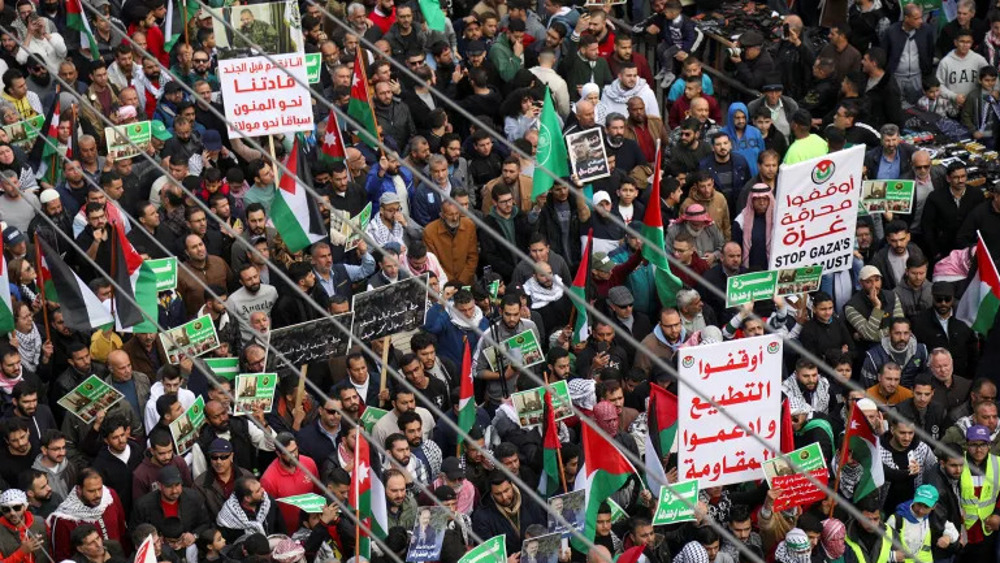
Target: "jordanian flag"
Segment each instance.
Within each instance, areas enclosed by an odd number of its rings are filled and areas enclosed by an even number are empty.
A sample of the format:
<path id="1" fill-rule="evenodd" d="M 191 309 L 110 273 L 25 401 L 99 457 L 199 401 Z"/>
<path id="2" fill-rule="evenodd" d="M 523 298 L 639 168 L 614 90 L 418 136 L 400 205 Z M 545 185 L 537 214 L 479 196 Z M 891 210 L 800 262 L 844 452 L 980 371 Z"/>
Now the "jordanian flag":
<path id="1" fill-rule="evenodd" d="M 121 300 L 116 289 L 114 308 L 116 320 L 116 330 L 137 333 L 158 333 L 158 295 L 155 272 L 144 260 L 127 238 L 123 229 L 112 225 L 112 235 L 114 239 L 113 250 L 115 254 L 114 266 L 111 276 L 119 287 L 125 290 L 126 294 Z M 133 302 L 138 303 L 138 308 Z"/>
<path id="2" fill-rule="evenodd" d="M 109 324 L 114 320 L 110 313 L 82 279 L 62 259 L 42 237 L 38 237 L 38 247 L 35 251 L 41 254 L 43 281 L 44 285 L 51 284 L 57 294 L 66 325 L 74 330 L 90 331 Z M 46 287 L 46 297 L 52 301 L 48 287 Z"/>
<path id="3" fill-rule="evenodd" d="M 651 204 L 647 206 L 641 231 L 643 242 L 642 252 L 643 256 L 653 267 L 655 285 L 659 299 L 664 307 L 673 307 L 676 302 L 676 294 L 682 288 L 682 283 L 678 277 L 673 274 L 666 256 L 665 246 L 664 229 L 660 207 L 660 192 L 661 154 L 658 142 L 657 146 L 654 178 L 649 200 Z"/>
<path id="4" fill-rule="evenodd" d="M 357 122 L 360 128 L 358 132 L 360 137 L 363 142 L 373 148 L 378 148 L 378 139 L 376 121 L 370 99 L 370 93 L 365 65 L 365 58 L 359 46 L 356 56 L 352 81 L 350 99 L 348 107 L 348 115 Z"/>
<path id="5" fill-rule="evenodd" d="M 658 385 L 650 383 L 650 399 L 648 407 L 648 431 L 646 436 L 645 459 L 647 484 L 654 497 L 658 499 L 661 487 L 667 482 L 662 460 L 669 454 L 674 442 L 678 425 L 678 400 L 676 396 Z"/>
<path id="6" fill-rule="evenodd" d="M 957 318 L 965 322 L 976 332 L 985 336 L 992 328 L 1000 306 L 1000 275 L 987 247 L 983 240 L 980 232 L 978 238 L 976 253 L 978 267 L 977 272 L 962 297 L 956 311 Z"/>
<path id="7" fill-rule="evenodd" d="M 532 202 L 540 195 L 548 192 L 556 182 L 555 178 L 562 178 L 570 175 L 569 164 L 566 146 L 561 133 L 561 125 L 552 100 L 549 88 L 546 87 L 543 105 L 539 122 L 539 131 L 536 155 L 536 170 L 533 176 Z M 546 169 L 547 173 L 538 169 Z"/>
<path id="8" fill-rule="evenodd" d="M 575 481 L 575 490 L 586 490 L 585 499 L 586 515 L 584 535 L 592 543 L 595 537 L 597 516 L 600 505 L 610 499 L 612 495 L 625 485 L 631 474 L 638 472 L 614 444 L 603 437 L 588 424 L 581 424 L 584 466 L 580 470 Z M 590 546 L 575 536 L 570 540 L 576 548 L 582 552 L 586 552 Z"/>
<path id="9" fill-rule="evenodd" d="M 346 159 L 346 150 L 342 134 L 335 111 L 331 109 L 328 119 L 325 132 L 320 149 L 318 157 L 320 161 L 330 163 L 341 162 Z"/>
<path id="10" fill-rule="evenodd" d="M 291 252 L 298 252 L 327 236 L 322 216 L 314 198 L 307 191 L 306 186 L 312 185 L 312 179 L 300 139 L 297 135 L 286 163 L 288 173 L 282 174 L 279 181 L 279 189 L 272 205 L 272 221 Z"/>
<path id="11" fill-rule="evenodd" d="M 388 528 L 384 486 L 372 468 L 370 462 L 370 449 L 367 440 L 359 435 L 356 441 L 355 454 L 349 498 L 349 503 L 359 516 L 360 523 L 356 525 L 356 532 L 360 540 L 360 549 L 361 555 L 370 560 L 371 554 L 371 538 L 384 539 Z"/>
<path id="12" fill-rule="evenodd" d="M 163 33 L 165 41 L 164 46 L 164 51 L 170 53 L 179 39 L 184 36 L 184 28 L 187 23 L 194 18 L 199 9 L 200 3 L 195 0 L 189 0 L 185 3 L 180 0 L 166 0 L 167 13 L 165 19 L 165 26 Z"/>
<path id="13" fill-rule="evenodd" d="M 587 341 L 590 329 L 587 307 L 586 287 L 589 274 L 589 262 L 593 238 L 593 228 L 588 231 L 588 237 L 583 252 L 581 261 L 569 292 L 578 298 L 572 300 L 576 312 L 573 325 L 572 344 L 576 345 Z"/>
<path id="14" fill-rule="evenodd" d="M 546 497 L 561 493 L 560 487 L 561 479 L 558 458 L 561 445 L 558 434 L 558 429 L 551 400 L 552 393 L 546 391 L 544 395 L 543 432 L 543 470 L 539 484 L 539 492 Z"/>
<path id="15" fill-rule="evenodd" d="M 469 343 L 465 340 L 462 366 L 461 371 L 459 406 L 458 417 L 457 421 L 459 429 L 459 444 L 463 443 L 461 437 L 467 435 L 474 426 L 476 417 L 476 405 L 474 395 L 474 384 L 471 367 L 471 355 Z"/>
<path id="16" fill-rule="evenodd" d="M 859 501 L 876 490 L 883 485 L 885 481 L 880 453 L 879 442 L 863 412 L 852 403 L 850 419 L 845 435 L 843 449 L 840 458 L 840 463 L 845 464 L 849 452 L 850 459 L 861 465 L 862 473 L 853 493 L 853 501 Z"/>
<path id="17" fill-rule="evenodd" d="M 2 237 L 0 237 L 0 333 L 7 333 L 13 331 L 15 326 L 12 310 L 12 304 L 9 283 L 9 277 L 7 263 L 3 251 L 3 244 Z"/>
<path id="18" fill-rule="evenodd" d="M 68 28 L 80 32 L 80 44 L 83 49 L 89 50 L 90 58 L 95 61 L 100 59 L 100 53 L 98 44 L 92 31 L 90 26 L 88 17 L 84 11 L 81 0 L 66 0 L 66 24 Z"/>

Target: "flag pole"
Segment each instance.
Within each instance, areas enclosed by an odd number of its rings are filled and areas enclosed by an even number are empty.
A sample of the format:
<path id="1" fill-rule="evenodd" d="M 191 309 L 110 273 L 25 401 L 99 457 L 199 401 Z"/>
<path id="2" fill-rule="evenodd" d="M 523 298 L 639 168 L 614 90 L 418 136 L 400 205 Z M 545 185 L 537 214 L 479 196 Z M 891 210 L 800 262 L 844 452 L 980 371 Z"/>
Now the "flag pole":
<path id="1" fill-rule="evenodd" d="M 360 502 L 360 485 L 358 484 L 359 474 L 359 464 L 360 442 L 365 439 L 360 433 L 361 427 L 359 423 L 355 447 L 353 464 L 354 468 L 352 477 L 355 483 L 353 500 L 355 511 L 355 543 L 354 550 L 355 556 L 354 558 L 355 562 L 360 561 L 360 541 L 362 532 L 361 527 Z"/>
<path id="2" fill-rule="evenodd" d="M 38 235 L 37 230 L 34 234 L 34 242 L 36 255 L 35 260 L 36 263 L 37 279 L 42 282 L 38 284 L 42 301 L 42 308 L 44 323 L 44 328 L 47 342 L 51 340 L 50 331 L 50 326 L 47 303 L 45 295 L 44 281 L 42 278 L 42 267 L 41 269 L 42 253 L 38 240 Z"/>
<path id="3" fill-rule="evenodd" d="M 182 0 L 182 17 L 184 33 L 184 38 L 185 44 L 190 46 L 188 25 L 189 25 L 187 10 L 187 0 Z"/>
<path id="4" fill-rule="evenodd" d="M 569 493 L 568 489 L 563 462 L 561 454 L 561 443 L 560 447 L 556 449 L 558 468 L 560 476 L 560 479 L 564 493 Z"/>
<path id="5" fill-rule="evenodd" d="M 114 224 L 109 222 L 108 226 L 110 229 L 111 258 L 110 273 L 113 278 L 116 273 L 116 257 L 115 240 L 117 236 L 116 228 Z M 114 328 L 114 320 L 116 313 L 115 306 L 116 300 L 114 283 L 112 284 L 111 293 L 112 294 L 111 301 L 112 331 Z"/>
<path id="6" fill-rule="evenodd" d="M 277 164 L 276 154 L 273 134 L 268 136 L 269 140 L 269 144 L 270 154 L 272 161 L 272 166 L 274 170 L 275 182 L 276 186 L 279 182 L 279 175 L 280 173 L 276 164 Z M 295 148 L 293 143 L 293 149 Z"/>
<path id="7" fill-rule="evenodd" d="M 842 474 L 842 469 L 845 464 L 845 460 L 848 450 L 849 440 L 845 439 L 843 442 L 840 454 L 838 461 L 838 465 L 833 488 L 832 489 L 835 496 L 839 490 L 839 485 Z M 848 418 L 848 425 L 853 418 L 854 412 L 857 407 L 856 402 L 852 403 Z M 830 506 L 828 517 L 832 518 L 837 503 L 835 502 Z"/>

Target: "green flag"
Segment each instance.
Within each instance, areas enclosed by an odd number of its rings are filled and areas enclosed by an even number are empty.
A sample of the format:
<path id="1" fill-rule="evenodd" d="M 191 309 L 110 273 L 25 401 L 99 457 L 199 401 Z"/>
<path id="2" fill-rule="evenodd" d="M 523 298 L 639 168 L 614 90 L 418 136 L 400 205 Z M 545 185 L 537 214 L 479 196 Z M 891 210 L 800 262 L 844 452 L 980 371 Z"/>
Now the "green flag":
<path id="1" fill-rule="evenodd" d="M 555 182 L 554 178 L 570 176 L 568 158 L 565 142 L 562 137 L 560 123 L 552 101 L 549 89 L 546 87 L 543 107 L 541 111 L 536 159 L 536 167 L 533 178 L 532 200 L 549 191 Z M 545 168 L 550 174 L 541 170 Z"/>
<path id="2" fill-rule="evenodd" d="M 445 16 L 440 4 L 439 0 L 419 0 L 419 6 L 429 29 L 433 31 L 444 32 L 446 27 L 446 23 Z"/>

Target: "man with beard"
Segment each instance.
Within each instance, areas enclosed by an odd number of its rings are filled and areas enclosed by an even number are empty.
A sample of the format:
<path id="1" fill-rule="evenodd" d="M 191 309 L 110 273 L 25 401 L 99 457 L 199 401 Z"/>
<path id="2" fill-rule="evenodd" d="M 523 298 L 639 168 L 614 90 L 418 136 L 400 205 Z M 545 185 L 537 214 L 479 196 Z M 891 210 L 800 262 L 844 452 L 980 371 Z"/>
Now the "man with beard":
<path id="1" fill-rule="evenodd" d="M 423 170 L 423 162 L 428 163 L 427 174 L 431 178 L 432 183 L 421 182 L 409 197 L 410 216 L 414 222 L 423 227 L 438 217 L 440 213 L 442 201 L 451 194 L 454 185 L 448 174 L 448 163 L 443 155 L 429 155 L 429 147 L 424 137 L 416 136 L 411 142 L 411 150 L 409 160 L 413 161 L 410 169 Z"/>
<path id="2" fill-rule="evenodd" d="M 492 370 L 489 363 L 486 359 L 486 349 L 491 346 L 495 346 L 497 341 L 502 342 L 509 338 L 528 330 L 532 330 L 535 334 L 535 338 L 540 340 L 540 331 L 533 321 L 521 317 L 521 305 L 519 297 L 512 293 L 504 296 L 501 305 L 501 322 L 496 323 L 496 334 L 484 335 L 479 341 L 474 351 L 478 359 L 475 377 L 485 382 L 486 402 L 495 409 L 502 401 L 502 389 L 512 390 L 517 388 L 520 371 L 514 368 L 509 362 L 505 362 L 505 370 L 502 374 Z M 506 379 L 505 383 L 501 382 L 501 378 Z"/>
<path id="3" fill-rule="evenodd" d="M 26 493 L 18 489 L 12 488 L 3 492 L 0 499 L 0 552 L 7 554 L 7 559 L 16 559 L 16 555 L 26 555 L 25 561 L 42 561 L 45 554 L 47 531 L 45 523 L 43 519 L 28 511 L 28 499 Z"/>
<path id="4" fill-rule="evenodd" d="M 537 269 L 534 276 L 525 283 L 522 289 L 531 300 L 531 309 L 540 315 L 543 327 L 559 327 L 564 320 L 568 318 L 573 305 L 564 291 L 564 280 L 556 279 L 549 264 L 542 262 L 536 265 Z"/>
<path id="5" fill-rule="evenodd" d="M 65 497 L 56 495 L 50 486 L 48 476 L 42 471 L 32 469 L 21 474 L 19 481 L 19 488 L 25 492 L 27 499 L 27 509 L 36 517 L 44 520 L 55 510 Z"/>
<path id="6" fill-rule="evenodd" d="M 867 353 L 862 369 L 862 384 L 866 387 L 874 385 L 883 365 L 891 361 L 902 367 L 902 385 L 907 388 L 911 386 L 916 374 L 926 368 L 928 357 L 927 348 L 912 335 L 910 321 L 903 316 L 892 320 L 889 326 L 889 335 L 881 339 L 879 345 L 872 347 Z"/>
<path id="7" fill-rule="evenodd" d="M 39 393 L 38 388 L 28 381 L 22 381 L 15 385 L 11 394 L 12 400 L 10 415 L 27 420 L 30 431 L 29 436 L 32 448 L 39 448 L 41 436 L 50 430 L 55 429 L 57 425 L 50 407 L 44 404 L 39 404 Z"/>
<path id="8" fill-rule="evenodd" d="M 29 435 L 28 422 L 24 419 L 17 417 L 6 418 L 3 428 L 3 432 L 5 447 L 0 450 L 0 477 L 6 483 L 17 483 L 18 475 L 23 471 L 31 468 L 36 456 L 36 449 L 32 447 Z"/>
<path id="9" fill-rule="evenodd" d="M 28 73 L 26 80 L 27 87 L 29 91 L 34 93 L 38 96 L 44 107 L 50 107 L 55 100 L 56 93 L 56 83 L 52 78 L 50 72 L 42 61 L 35 55 L 29 57 L 26 65 L 26 69 Z"/>
<path id="10" fill-rule="evenodd" d="M 480 506 L 472 512 L 472 529 L 478 537 L 492 537 L 504 534 L 507 552 L 512 553 L 520 549 L 522 538 L 528 527 L 534 524 L 545 526 L 545 513 L 531 497 L 524 495 L 518 487 L 512 483 L 505 473 L 495 469 L 489 476 L 488 483 L 489 498 L 484 499 Z"/>
<path id="11" fill-rule="evenodd" d="M 830 409 L 830 384 L 826 377 L 820 374 L 816 365 L 808 359 L 801 358 L 796 362 L 794 374 L 785 379 L 782 384 L 782 390 L 789 398 L 793 397 L 810 406 L 813 411 L 828 414 Z"/>
<path id="12" fill-rule="evenodd" d="M 228 300 L 229 306 L 236 316 L 244 322 L 240 325 L 243 340 L 247 341 L 253 336 L 252 332 L 246 324 L 252 313 L 259 312 L 270 313 L 278 297 L 276 289 L 271 285 L 261 283 L 259 272 L 256 266 L 252 264 L 244 264 L 239 272 L 239 279 L 242 287 L 231 294 Z"/>
<path id="13" fill-rule="evenodd" d="M 607 61 L 600 57 L 600 46 L 596 37 L 588 33 L 579 38 L 577 53 L 567 53 L 560 62 L 560 73 L 566 79 L 571 99 L 580 100 L 580 90 L 585 83 L 595 83 L 600 89 L 614 81 Z M 589 17 L 581 16 L 577 24 L 575 34 L 580 32 L 588 26 Z"/>
<path id="14" fill-rule="evenodd" d="M 638 145 L 644 157 L 647 162 L 654 162 L 656 154 L 656 142 L 660 141 L 662 150 L 667 150 L 670 146 L 669 132 L 661 118 L 647 115 L 646 110 L 646 103 L 641 97 L 630 97 L 626 103 L 628 118 L 624 135 L 626 139 L 634 140 Z"/>
<path id="15" fill-rule="evenodd" d="M 770 241 L 771 228 L 773 221 L 775 202 L 771 189 L 765 184 L 758 184 L 752 188 L 749 199 L 732 225 L 732 232 L 733 240 L 739 241 L 742 247 L 742 262 L 743 266 L 753 271 L 767 270 L 771 246 Z"/>
<path id="16" fill-rule="evenodd" d="M 615 157 L 615 168 L 620 170 L 627 174 L 631 172 L 636 166 L 644 165 L 648 163 L 636 141 L 625 137 L 626 129 L 626 118 L 621 113 L 609 113 L 605 120 L 607 137 L 608 157 Z"/>
<path id="17" fill-rule="evenodd" d="M 144 455 L 144 447 L 137 442 L 131 439 L 129 426 L 127 420 L 120 416 L 111 416 L 106 418 L 101 426 L 100 435 L 103 444 L 98 452 L 91 466 L 101 472 L 110 488 L 120 492 L 122 505 L 126 512 L 131 511 L 133 498 L 132 493 L 132 475 L 142 462 Z M 55 482 L 52 475 L 50 475 L 50 482 Z"/>
<path id="18" fill-rule="evenodd" d="M 209 466 L 209 459 L 213 455 L 210 450 L 216 440 L 221 439 L 229 443 L 233 457 L 233 463 L 240 468 L 252 469 L 257 467 L 258 451 L 273 452 L 275 448 L 272 440 L 276 434 L 270 429 L 262 412 L 255 411 L 251 415 L 256 419 L 256 423 L 252 423 L 245 417 L 231 417 L 227 406 L 216 400 L 209 400 L 205 405 L 206 424 L 191 450 L 192 464 L 192 473 L 196 478 L 210 468 L 215 468 L 214 462 Z"/>
<path id="19" fill-rule="evenodd" d="M 892 290 L 903 281 L 903 277 L 906 271 L 907 260 L 912 256 L 923 257 L 923 253 L 916 245 L 912 243 L 908 225 L 900 220 L 894 220 L 885 227 L 885 233 L 886 247 L 878 251 L 868 263 L 877 268 L 883 273 L 883 287 L 887 290 Z"/>
<path id="20" fill-rule="evenodd" d="M 489 324 L 482 311 L 476 304 L 469 290 L 460 289 L 453 297 L 451 308 L 442 303 L 435 303 L 429 310 L 422 329 L 436 337 L 438 342 L 438 351 L 442 357 L 457 365 L 462 362 L 464 346 L 464 341 L 468 341 L 470 349 L 474 350 L 478 342 L 480 331 L 486 330 Z"/>
<path id="21" fill-rule="evenodd" d="M 920 476 L 926 471 L 932 470 L 937 460 L 930 446 L 915 435 L 914 422 L 899 417 L 891 421 L 890 433 L 881 437 L 882 460 L 887 488 L 885 506 L 898 505 L 913 497 L 917 485 L 921 483 Z"/>
<path id="22" fill-rule="evenodd" d="M 142 73 L 136 77 L 133 84 L 136 88 L 139 94 L 139 99 L 140 107 L 144 112 L 148 120 L 152 119 L 158 103 L 159 98 L 164 94 L 165 87 L 169 80 L 162 80 L 161 68 L 158 60 L 154 57 L 144 57 L 142 61 Z"/>
<path id="23" fill-rule="evenodd" d="M 638 66 L 633 62 L 627 61 L 619 64 L 618 78 L 605 88 L 601 100 L 608 113 L 616 113 L 623 114 L 627 112 L 627 103 L 631 98 L 638 97 L 643 101 L 651 117 L 660 118 L 660 113 L 655 94 L 645 79 L 639 77 Z"/>
<path id="24" fill-rule="evenodd" d="M 680 217 L 668 227 L 665 239 L 665 247 L 670 248 L 673 242 L 680 234 L 685 233 L 692 237 L 697 254 L 711 266 L 715 264 L 721 256 L 725 240 L 724 235 L 720 228 L 704 210 L 704 207 L 699 204 L 693 204 L 683 211 Z"/>
<path id="25" fill-rule="evenodd" d="M 263 528 L 265 534 L 286 533 L 285 524 L 278 511 L 277 502 L 268 495 L 259 481 L 252 477 L 241 477 L 236 480 L 233 492 L 223 505 L 215 521 L 227 542 L 231 544 L 246 534 L 258 532 Z"/>
<path id="26" fill-rule="evenodd" d="M 408 106 L 394 98 L 392 82 L 387 81 L 375 83 L 374 113 L 384 136 L 395 141 L 397 147 L 402 147 L 416 131 L 414 123 Z"/>
<path id="27" fill-rule="evenodd" d="M 731 311 L 728 315 L 724 300 L 719 297 L 716 291 L 709 288 L 713 287 L 725 294 L 727 283 L 729 277 L 746 273 L 746 269 L 742 264 L 742 251 L 738 242 L 730 241 L 722 246 L 720 258 L 717 263 L 705 272 L 701 281 L 696 288 L 707 306 L 711 308 L 716 319 L 723 319 L 733 316 Z"/>
<path id="28" fill-rule="evenodd" d="M 605 57 L 608 62 L 611 72 L 617 76 L 625 63 L 632 63 L 636 66 L 639 78 L 643 79 L 648 85 L 652 85 L 654 78 L 649 64 L 645 56 L 635 51 L 633 37 L 623 30 L 614 36 L 614 51 Z"/>
<path id="29" fill-rule="evenodd" d="M 51 401 L 50 405 L 57 420 L 61 420 L 66 411 L 64 407 L 58 405 L 57 401 L 70 392 L 91 375 L 102 377 L 106 374 L 106 368 L 101 364 L 92 362 L 90 351 L 90 341 L 84 342 L 74 339 L 68 343 L 65 350 L 68 366 L 55 380 L 49 395 Z M 62 313 L 58 313 L 61 321 L 59 326 L 67 330 L 65 322 L 61 320 Z"/>
<path id="30" fill-rule="evenodd" d="M 486 187 L 490 193 L 489 198 L 495 203 L 484 221 L 493 233 L 518 249 L 527 248 L 527 239 L 532 229 L 528 214 L 521 211 L 515 202 L 515 197 L 505 180 L 511 173 L 516 174 L 515 185 L 524 177 L 519 174 L 520 166 L 516 158 L 511 157 L 504 165 L 504 175 L 500 178 L 505 182 Z M 494 271 L 504 279 L 510 279 L 514 271 L 517 257 L 498 237 L 486 236 L 480 240 L 483 262 L 492 266 Z"/>
<path id="31" fill-rule="evenodd" d="M 712 146 L 703 140 L 703 125 L 701 120 L 693 116 L 683 121 L 680 127 L 676 129 L 677 134 L 671 133 L 670 138 L 671 155 L 670 166 L 675 173 L 691 173 L 700 169 L 700 163 L 712 155 Z"/>
<path id="32" fill-rule="evenodd" d="M 392 151 L 381 157 L 378 164 L 372 167 L 367 176 L 365 188 L 369 200 L 373 206 L 372 213 L 378 212 L 382 204 L 381 199 L 385 194 L 395 194 L 403 216 L 409 217 L 408 195 L 414 190 L 412 172 L 400 164 L 399 156 Z"/>
<path id="33" fill-rule="evenodd" d="M 721 192 L 725 197 L 728 203 L 730 216 L 735 215 L 735 203 L 744 185 L 753 173 L 745 157 L 732 151 L 732 140 L 729 134 L 723 131 L 715 134 L 711 140 L 713 155 L 703 158 L 700 163 L 700 168 L 710 174 L 714 181 L 715 189 Z"/>
<path id="34" fill-rule="evenodd" d="M 943 348 L 950 351 L 955 373 L 971 378 L 975 375 L 969 368 L 978 364 L 979 351 L 975 345 L 976 339 L 969 326 L 954 317 L 955 297 L 955 286 L 948 282 L 935 282 L 931 289 L 934 302 L 933 307 L 917 315 L 913 322 L 913 330 L 915 337 L 929 349 Z"/>
<path id="35" fill-rule="evenodd" d="M 434 253 L 440 261 L 442 268 L 451 280 L 455 280 L 467 285 L 473 282 L 479 259 L 477 229 L 470 219 L 462 215 L 457 205 L 452 201 L 443 201 L 441 208 L 440 218 L 429 223 L 424 230 L 423 239 L 429 251 Z M 452 193 L 452 197 L 457 197 L 457 191 Z"/>
<path id="36" fill-rule="evenodd" d="M 295 436 L 289 432 L 282 432 L 277 435 L 276 440 L 280 447 L 276 448 L 277 457 L 264 472 L 260 479 L 260 484 L 271 498 L 282 498 L 314 492 L 314 485 L 309 475 L 318 476 L 319 472 L 314 460 L 307 456 L 300 454 L 299 449 Z M 278 508 L 287 530 L 298 529 L 300 509 L 292 505 L 282 503 Z"/>
<path id="37" fill-rule="evenodd" d="M 512 155 L 503 162 L 500 176 L 490 181 L 482 188 L 481 197 L 483 212 L 489 216 L 494 206 L 493 190 L 498 186 L 505 186 L 513 196 L 513 202 L 519 210 L 525 213 L 532 209 L 532 178 L 523 174 L 520 159 Z"/>
<path id="38" fill-rule="evenodd" d="M 318 318 L 320 314 L 316 309 L 317 305 L 323 310 L 328 309 L 328 300 L 325 291 L 316 287 L 316 276 L 310 264 L 306 262 L 295 262 L 288 268 L 288 276 L 296 285 L 296 289 L 282 294 L 277 300 L 272 311 L 272 328 L 278 328 L 298 324 Z"/>
<path id="39" fill-rule="evenodd" d="M 232 445 L 229 441 L 221 438 L 214 438 L 207 449 L 207 454 L 210 460 L 209 468 L 194 480 L 198 491 L 204 496 L 206 507 L 210 514 L 218 514 L 227 498 L 232 494 L 237 479 L 245 477 L 253 477 L 252 472 L 236 464 Z"/>
<path id="40" fill-rule="evenodd" d="M 66 459 L 66 438 L 64 434 L 57 430 L 52 429 L 45 432 L 42 436 L 40 447 L 40 452 L 34 461 L 32 469 L 42 472 L 47 476 L 47 486 L 59 496 L 60 500 L 67 496 L 75 483 L 77 476 L 77 467 Z"/>
<path id="41" fill-rule="evenodd" d="M 76 160 L 66 160 L 62 162 L 63 172 L 63 179 L 54 187 L 58 193 L 64 209 L 69 213 L 79 209 L 86 203 L 86 199 L 90 186 L 86 181 L 80 161 Z"/>
<path id="42" fill-rule="evenodd" d="M 86 524 L 97 526 L 102 537 L 120 542 L 124 551 L 129 553 L 132 547 L 126 526 L 126 514 L 115 491 L 105 486 L 101 475 L 97 470 L 88 467 L 80 471 L 76 486 L 49 518 L 48 522 L 52 541 L 50 552 L 53 559 L 63 560 L 69 558 L 71 554 L 70 536 L 75 529 Z"/>
<path id="43" fill-rule="evenodd" d="M 180 547 L 186 548 L 194 544 L 197 534 L 210 526 L 210 519 L 201 495 L 193 488 L 184 486 L 179 470 L 173 466 L 166 466 L 159 471 L 157 479 L 158 488 L 137 499 L 130 520 L 131 526 L 134 530 L 139 524 L 152 524 L 159 530 L 163 530 L 165 522 L 168 518 L 177 518 L 184 532 L 180 535 Z"/>
<path id="44" fill-rule="evenodd" d="M 403 434 L 409 446 L 410 455 L 417 465 L 417 470 L 414 476 L 414 480 L 429 487 L 440 472 L 443 457 L 440 447 L 434 442 L 426 437 L 423 431 L 423 421 L 420 414 L 414 411 L 409 411 L 399 416 L 397 423 L 398 430 Z"/>

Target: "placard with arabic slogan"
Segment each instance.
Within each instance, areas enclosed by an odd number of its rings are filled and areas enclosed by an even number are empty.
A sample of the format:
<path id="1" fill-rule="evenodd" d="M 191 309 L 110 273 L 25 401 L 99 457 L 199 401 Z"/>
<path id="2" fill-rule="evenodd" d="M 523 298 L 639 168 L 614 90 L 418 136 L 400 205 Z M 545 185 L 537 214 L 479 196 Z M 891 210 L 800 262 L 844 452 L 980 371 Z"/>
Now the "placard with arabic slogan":
<path id="1" fill-rule="evenodd" d="M 92 423 L 100 411 L 109 408 L 125 397 L 114 388 L 95 375 L 91 375 L 58 401 L 59 405 L 82 420 L 87 425 Z"/>
<path id="2" fill-rule="evenodd" d="M 214 324 L 210 316 L 204 315 L 159 335 L 169 363 L 174 365 L 179 364 L 182 355 L 196 357 L 219 347 L 220 343 Z"/>
<path id="3" fill-rule="evenodd" d="M 263 413 L 268 413 L 272 411 L 274 395 L 278 378 L 277 373 L 259 373 L 257 374 L 239 374 L 236 379 L 236 383 L 234 393 L 236 414 L 251 414 L 256 407 L 260 407 Z"/>
<path id="4" fill-rule="evenodd" d="M 106 144 L 108 156 L 115 159 L 122 159 L 134 157 L 142 153 L 151 141 L 151 121 L 140 122 L 109 127 L 105 127 Z"/>
<path id="5" fill-rule="evenodd" d="M 810 475 L 814 480 L 825 485 L 829 478 L 829 472 L 819 444 L 815 443 L 788 453 L 786 457 L 796 465 L 791 465 L 782 458 L 775 458 L 764 463 L 764 472 L 767 483 L 773 489 L 780 489 L 782 493 L 774 502 L 774 509 L 780 511 L 788 508 L 809 504 L 825 498 L 826 494 L 811 480 L 806 475 Z"/>
<path id="6" fill-rule="evenodd" d="M 780 408 L 782 361 L 782 339 L 776 335 L 762 336 L 681 349 L 679 353 L 678 434 L 678 478 L 685 480 L 697 479 L 703 488 L 725 485 L 764 478 L 762 464 L 772 457 L 771 451 L 780 451 Z"/>
<path id="7" fill-rule="evenodd" d="M 695 520 L 694 506 L 698 503 L 698 480 L 690 480 L 675 483 L 670 486 L 663 486 L 660 491 L 656 509 L 652 521 L 653 525 L 664 525 Z"/>
<path id="8" fill-rule="evenodd" d="M 594 128 L 565 136 L 571 168 L 571 173 L 576 175 L 581 183 L 586 183 L 609 176 L 611 172 L 608 160 L 602 129 Z"/>
<path id="9" fill-rule="evenodd" d="M 197 439 L 201 429 L 206 421 L 204 411 L 205 402 L 203 396 L 198 396 L 194 403 L 178 418 L 172 422 L 169 427 L 175 446 L 176 451 L 178 455 L 184 455 L 192 448 Z"/>
<path id="10" fill-rule="evenodd" d="M 911 213 L 915 187 L 915 180 L 869 180 L 862 183 L 861 207 L 869 214 L 879 214 L 887 212 L 907 214 Z"/>
<path id="11" fill-rule="evenodd" d="M 777 272 L 777 281 L 775 289 L 775 295 L 780 296 L 810 293 L 819 290 L 823 269 L 821 265 L 781 270 Z"/>

